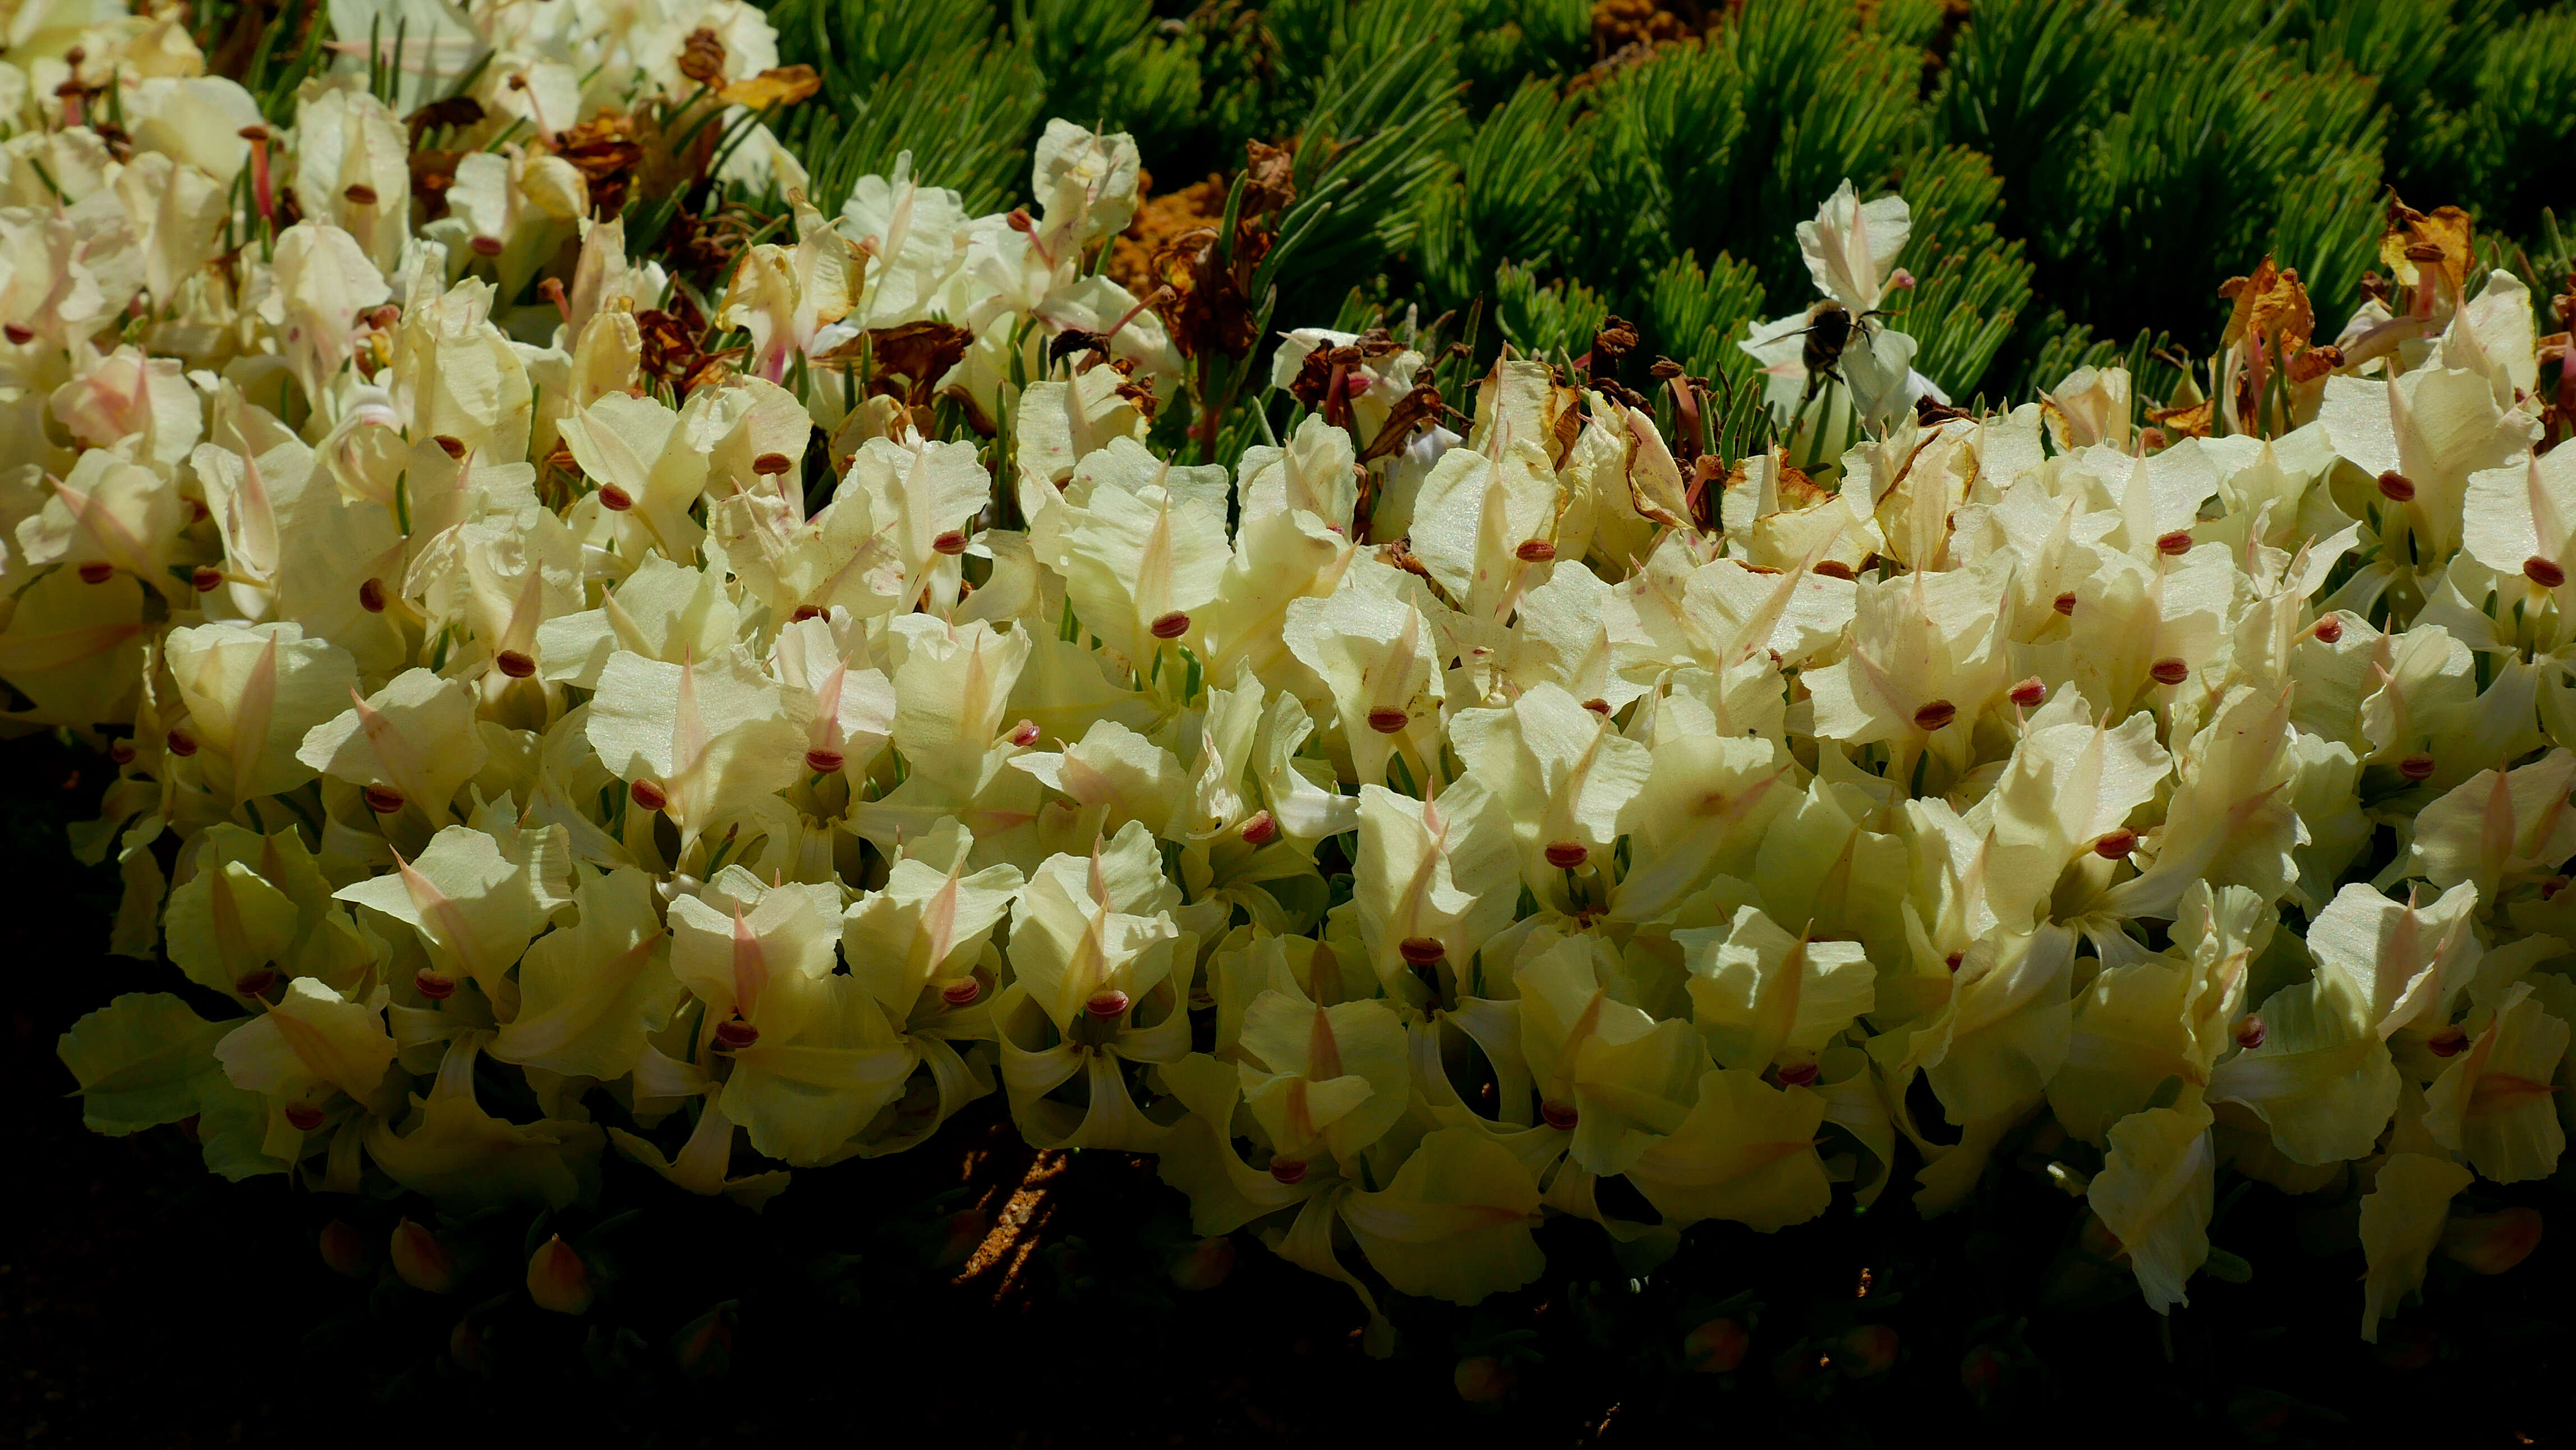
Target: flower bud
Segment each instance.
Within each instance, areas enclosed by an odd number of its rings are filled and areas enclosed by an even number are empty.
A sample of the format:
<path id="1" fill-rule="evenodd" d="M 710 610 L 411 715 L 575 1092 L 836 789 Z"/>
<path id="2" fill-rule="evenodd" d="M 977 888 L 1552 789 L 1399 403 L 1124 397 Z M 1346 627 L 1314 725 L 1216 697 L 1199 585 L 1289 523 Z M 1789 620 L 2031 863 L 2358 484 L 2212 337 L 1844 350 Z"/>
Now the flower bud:
<path id="1" fill-rule="evenodd" d="M 407 801 L 400 791 L 390 786 L 371 784 L 361 789 L 362 799 L 371 812 L 380 815 L 400 813 Z"/>
<path id="2" fill-rule="evenodd" d="M 2124 859 L 2134 851 L 2139 839 L 2138 832 L 2125 828 L 2119 828 L 2095 840 L 2093 851 L 2104 859 L 2115 860 Z"/>
<path id="3" fill-rule="evenodd" d="M 1526 563 L 1551 562 L 1556 557 L 1557 549 L 1553 542 L 1542 539 L 1529 539 L 1517 546 L 1515 553 L 1516 559 Z"/>
<path id="4" fill-rule="evenodd" d="M 675 1361 L 684 1375 L 701 1380 L 719 1377 L 730 1371 L 735 1329 L 735 1301 L 725 1301 L 683 1327 L 674 1338 L 672 1350 Z"/>
<path id="5" fill-rule="evenodd" d="M 629 796 L 634 805 L 648 811 L 661 811 L 667 804 L 667 795 L 662 789 L 648 780 L 638 779 L 630 783 Z"/>
<path id="6" fill-rule="evenodd" d="M 1958 713 L 1954 704 L 1945 700 L 1934 700 L 1918 708 L 1912 716 L 1916 727 L 1927 732 L 1937 731 L 1951 723 Z"/>
<path id="7" fill-rule="evenodd" d="M 1571 870 L 1582 866 L 1589 858 L 1589 849 L 1580 842 L 1568 840 L 1551 843 L 1544 848 L 1544 857 L 1550 866 L 1560 869 Z"/>
<path id="8" fill-rule="evenodd" d="M 2515 1205 L 2491 1214 L 2451 1214 L 2442 1231 L 2439 1245 L 2443 1254 L 2477 1274 L 2490 1275 L 2503 1273 L 2521 1263 L 2538 1246 L 2543 1234 L 2543 1220 L 2539 1210 Z"/>
<path id="9" fill-rule="evenodd" d="M 1113 988 L 1105 988 L 1090 995 L 1083 1004 L 1085 1013 L 1093 1018 L 1106 1021 L 1121 1018 L 1128 1012 L 1132 1001 L 1126 992 Z"/>
<path id="10" fill-rule="evenodd" d="M 284 1115 L 289 1125 L 301 1132 L 309 1132 L 319 1127 L 324 1120 L 323 1110 L 317 1105 L 301 1101 L 288 1104 L 284 1110 Z"/>
<path id="11" fill-rule="evenodd" d="M 360 1277 L 364 1274 L 368 1260 L 363 1238 L 358 1229 L 344 1220 L 334 1219 L 323 1226 L 318 1235 L 318 1247 L 321 1258 L 332 1271 L 348 1277 Z"/>
<path id="12" fill-rule="evenodd" d="M 1404 962 L 1417 967 L 1428 966 L 1442 961 L 1446 954 L 1445 945 L 1437 939 L 1424 937 L 1408 937 L 1399 942 L 1399 952 Z"/>
<path id="13" fill-rule="evenodd" d="M 2555 561 L 2534 555 L 2523 563 L 2523 572 L 2531 581 L 2545 588 L 2554 589 L 2564 584 L 2566 577 L 2565 570 Z"/>
<path id="14" fill-rule="evenodd" d="M 362 582 L 358 591 L 358 597 L 362 608 L 371 613 L 383 613 L 387 606 L 387 593 L 384 583 L 380 578 L 370 577 Z"/>
<path id="15" fill-rule="evenodd" d="M 1176 1256 L 1169 1269 L 1170 1278 L 1176 1287 L 1186 1292 L 1199 1292 L 1215 1288 L 1227 1278 L 1234 1264 L 1235 1252 L 1231 1236 L 1217 1236 L 1200 1240 Z"/>
<path id="16" fill-rule="evenodd" d="M 755 1044 L 759 1037 L 758 1029 L 748 1022 L 736 1017 L 719 1024 L 711 1034 L 716 1045 L 728 1051 L 738 1052 Z"/>
<path id="17" fill-rule="evenodd" d="M 2332 615 L 2328 615 L 2318 620 L 2311 631 L 2317 641 L 2329 645 L 2339 642 L 2344 632 L 2344 627 L 2339 617 Z"/>
<path id="18" fill-rule="evenodd" d="M 1961 1360 L 1960 1379 L 1963 1389 L 1976 1396 L 1989 1395 L 2001 1388 L 2007 1376 L 2008 1366 L 2002 1353 L 1991 1345 L 1980 1344 L 1969 1349 Z"/>
<path id="19" fill-rule="evenodd" d="M 422 968 L 416 972 L 414 980 L 415 989 L 422 996 L 433 1001 L 442 1001 L 452 996 L 457 988 L 457 982 L 449 976 L 428 968 Z"/>
<path id="20" fill-rule="evenodd" d="M 1375 732 L 1390 735 L 1402 732 L 1410 721 L 1407 713 L 1400 709 L 1382 706 L 1372 708 L 1366 717 L 1368 726 Z"/>
<path id="21" fill-rule="evenodd" d="M 616 484 L 605 484 L 598 491 L 598 497 L 603 508 L 613 512 L 623 512 L 631 509 L 634 503 L 632 496 Z"/>
<path id="22" fill-rule="evenodd" d="M 1246 820 L 1238 829 L 1239 838 L 1247 844 L 1257 847 L 1265 845 L 1278 838 L 1279 831 L 1275 818 L 1267 809 L 1257 812 Z"/>
<path id="23" fill-rule="evenodd" d="M 1580 1114 L 1576 1104 L 1555 1099 L 1546 1099 L 1541 1102 L 1540 1115 L 1547 1126 L 1569 1132 L 1578 1125 Z"/>
<path id="24" fill-rule="evenodd" d="M 2189 677 L 2189 666 L 2182 660 L 2173 656 L 2156 661 L 2149 670 L 2150 677 L 2159 684 L 2170 686 L 2180 684 Z"/>
<path id="25" fill-rule="evenodd" d="M 1724 1374 L 1734 1371 L 1742 1362 L 1749 1348 L 1750 1334 L 1741 1323 L 1730 1317 L 1719 1317 L 1702 1322 L 1687 1333 L 1682 1341 L 1682 1355 L 1691 1370 L 1698 1373 Z"/>
<path id="26" fill-rule="evenodd" d="M 839 772 L 845 766 L 845 756 L 841 751 L 824 747 L 814 747 L 805 752 L 804 762 L 808 770 L 817 774 L 828 775 Z"/>
<path id="27" fill-rule="evenodd" d="M 2419 752 L 2402 758 L 2397 765 L 2398 773 L 2409 782 L 2420 782 L 2429 778 L 2435 773 L 2436 765 L 2435 758 L 2428 753 Z"/>
<path id="28" fill-rule="evenodd" d="M 2378 475 L 2376 482 L 2378 490 L 2382 496 L 2392 501 L 2402 503 L 2412 501 L 2416 496 L 2416 486 L 2404 475 L 2395 470 L 2387 470 Z"/>
<path id="29" fill-rule="evenodd" d="M 1884 1372 L 1893 1366 L 1898 1356 L 1900 1344 L 1897 1332 L 1884 1324 L 1864 1324 L 1852 1328 L 1843 1335 L 1833 1357 L 1836 1365 L 1849 1378 L 1867 1378 Z"/>
<path id="30" fill-rule="evenodd" d="M 514 650 L 502 650 L 496 654 L 494 664 L 502 674 L 513 679 L 526 679 L 533 676 L 537 667 L 536 661 L 525 653 Z"/>
<path id="31" fill-rule="evenodd" d="M 412 1287 L 432 1294 L 446 1294 L 454 1290 L 458 1276 L 456 1260 L 451 1252 L 432 1231 L 405 1217 L 398 1222 L 391 1236 L 390 1259 L 397 1276 Z"/>
<path id="32" fill-rule="evenodd" d="M 2155 541 L 2158 553 L 2168 556 L 2181 556 L 2189 553 L 2194 543 L 2189 529 L 2180 529 L 2163 534 Z"/>
<path id="33" fill-rule="evenodd" d="M 2033 676 L 2012 686 L 2007 696 L 2014 705 L 2024 708 L 2033 708 L 2043 703 L 2047 696 L 2047 686 L 2039 677 Z"/>
<path id="34" fill-rule="evenodd" d="M 1167 641 L 1178 639 L 1187 632 L 1190 626 L 1190 617 L 1185 613 L 1173 610 L 1158 617 L 1150 624 L 1150 632 L 1155 639 Z"/>
<path id="35" fill-rule="evenodd" d="M 1471 1404 L 1492 1404 L 1501 1402 L 1510 1395 L 1516 1383 L 1516 1373 L 1500 1359 L 1486 1354 L 1459 1359 L 1453 1371 L 1453 1385 L 1461 1399 Z"/>
<path id="36" fill-rule="evenodd" d="M 486 1338 L 470 1313 L 460 1317 L 451 1330 L 448 1343 L 449 1355 L 460 1368 L 478 1373 L 488 1370 L 489 1356 Z"/>
<path id="37" fill-rule="evenodd" d="M 528 1293 L 539 1307 L 569 1316 L 587 1313 L 595 1296 L 589 1269 L 577 1252 L 557 1235 L 541 1246 L 530 1259 L 526 1279 Z"/>

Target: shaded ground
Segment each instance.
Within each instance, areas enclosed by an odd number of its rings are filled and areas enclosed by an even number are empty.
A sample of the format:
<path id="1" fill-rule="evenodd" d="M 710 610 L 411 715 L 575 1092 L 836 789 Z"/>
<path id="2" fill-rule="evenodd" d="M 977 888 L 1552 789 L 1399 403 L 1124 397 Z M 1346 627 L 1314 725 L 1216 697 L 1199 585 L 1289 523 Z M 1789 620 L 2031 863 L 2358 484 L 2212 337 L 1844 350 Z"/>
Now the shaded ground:
<path id="1" fill-rule="evenodd" d="M 1398 1358 L 1365 1359 L 1354 1300 L 1242 1239 L 1217 1286 L 1221 1250 L 1193 1257 L 1178 1198 L 1117 1154 L 1031 1155 L 985 1103 L 924 1151 L 802 1176 L 763 1216 L 679 1197 L 612 1160 L 606 1203 L 646 1209 L 623 1222 L 574 1213 L 542 1227 L 582 1242 L 603 1268 L 599 1306 L 580 1321 L 536 1310 L 516 1288 L 533 1224 L 524 1213 L 447 1227 L 472 1264 L 458 1293 L 433 1297 L 400 1285 L 381 1262 L 392 1222 L 424 1207 L 298 1194 L 280 1178 L 231 1186 L 203 1172 L 178 1128 L 112 1141 L 83 1131 L 52 1042 L 72 1020 L 120 991 L 166 988 L 169 971 L 99 955 L 108 884 L 69 865 L 52 832 L 97 783 L 79 758 L 39 739 L 0 746 L 0 841 L 10 881 L 1 958 L 11 983 L 0 1063 L 10 1233 L 0 1240 L 0 1433 L 29 1446 L 425 1443 L 460 1428 L 506 1443 L 541 1434 L 653 1446 L 726 1445 L 821 1430 L 833 1444 L 1015 1446 L 1372 1444 L 1421 1435 L 1503 1445 L 1666 1445 L 1753 1436 L 1772 1444 L 1897 1444 L 1948 1428 L 2119 1444 L 2175 1430 L 2227 1444 L 2353 1444 L 2431 1431 L 2449 1445 L 2553 1444 L 2576 1422 L 2575 1251 L 2553 1238 L 2512 1275 L 2481 1279 L 2437 1260 L 2429 1301 L 2362 1346 L 2351 1208 L 2253 1189 L 2223 1208 L 2213 1239 L 2253 1266 L 2248 1284 L 2195 1280 L 2192 1306 L 2163 1327 L 2121 1279 L 2070 1256 L 2071 1206 L 2024 1165 L 1999 1166 L 1969 1210 L 1926 1224 L 1899 1202 L 1769 1237 L 1713 1225 L 1666 1267 L 1635 1284 L 1586 1225 L 1551 1225 L 1547 1280 L 1475 1310 L 1404 1304 Z M 1680 1360 L 1683 1333 L 1720 1311 L 1753 1321 L 1752 1351 L 1734 1374 L 1692 1374 Z M 1477 1353 L 1504 1360 L 1518 1384 L 1499 1406 L 1462 1405 L 1451 1367 Z M 373 1254 L 356 1278 L 325 1267 L 316 1233 L 338 1217 Z M 2487 1198 L 2539 1206 L 2559 1233 L 2576 1233 L 2566 1188 L 2528 1184 Z M 1893 1330 L 1894 1364 L 1862 1378 L 1867 1346 L 1889 1347 L 1869 1325 Z M 1972 1394 L 1961 1373 L 1972 1347 L 1996 1382 Z"/>

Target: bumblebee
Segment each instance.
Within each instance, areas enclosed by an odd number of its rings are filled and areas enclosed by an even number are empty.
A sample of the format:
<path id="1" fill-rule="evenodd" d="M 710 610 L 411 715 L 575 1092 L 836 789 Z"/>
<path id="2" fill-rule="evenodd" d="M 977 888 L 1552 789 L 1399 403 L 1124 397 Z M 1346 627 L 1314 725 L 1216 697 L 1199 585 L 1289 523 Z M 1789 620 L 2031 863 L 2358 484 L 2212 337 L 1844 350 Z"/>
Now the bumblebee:
<path id="1" fill-rule="evenodd" d="M 1825 379 L 1847 383 L 1839 371 L 1840 359 L 1856 337 L 1866 338 L 1872 319 L 1887 315 L 1882 308 L 1856 315 L 1840 301 L 1828 297 L 1813 304 L 1806 314 L 1807 326 L 1803 329 L 1802 362 L 1806 372 L 1806 385 L 1795 416 L 1802 415 L 1813 402 Z"/>

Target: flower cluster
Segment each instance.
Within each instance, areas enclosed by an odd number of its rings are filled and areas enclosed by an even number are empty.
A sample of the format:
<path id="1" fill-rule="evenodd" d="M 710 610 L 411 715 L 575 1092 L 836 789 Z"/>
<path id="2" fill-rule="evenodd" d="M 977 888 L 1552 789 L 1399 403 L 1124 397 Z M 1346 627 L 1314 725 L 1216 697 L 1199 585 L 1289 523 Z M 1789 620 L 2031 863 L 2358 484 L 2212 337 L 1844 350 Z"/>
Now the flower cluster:
<path id="1" fill-rule="evenodd" d="M 1100 265 L 1139 205 L 1134 144 L 1055 121 L 1035 151 L 1031 209 L 978 217 L 900 162 L 824 216 L 758 116 L 811 90 L 740 0 L 476 6 L 464 32 L 341 43 L 276 125 L 162 13 L 30 8 L 0 68 L 0 324 L 0 665 L 13 721 L 106 740 L 119 776 L 74 848 L 122 871 L 119 950 L 168 956 L 194 991 L 119 997 L 61 1043 L 101 1131 L 193 1119 L 211 1169 L 474 1206 L 584 1198 L 607 1152 L 756 1208 L 801 1169 L 908 1149 L 997 1089 L 1031 1144 L 1151 1152 L 1209 1236 L 1243 1229 L 1369 1302 L 1388 1291 L 1472 1302 L 1540 1275 L 1539 1220 L 1580 1217 L 1649 1258 L 1706 1218 L 1773 1230 L 1880 1196 L 1909 1152 L 1923 1211 L 1959 1202 L 2007 1132 L 2045 1111 L 2082 1150 L 2059 1166 L 2161 1310 L 2203 1265 L 2219 1166 L 2296 1194 L 2362 1180 L 2363 1333 L 2417 1285 L 2459 1190 L 2550 1175 L 2566 1141 L 2576 766 L 2576 450 L 2549 450 L 2531 295 L 2510 273 L 2474 277 L 2464 218 L 2393 212 L 2383 291 L 2328 345 L 2294 274 L 2243 278 L 2209 388 L 2138 425 L 2127 371 L 2086 367 L 2040 401 L 1989 414 L 1951 407 L 1916 374 L 1896 316 L 1906 204 L 1838 191 L 1798 233 L 1818 303 L 1748 335 L 1786 441 L 1741 460 L 1713 453 L 1707 391 L 1672 368 L 1648 396 L 1573 361 L 1504 356 L 1451 408 L 1416 330 L 1286 333 L 1236 459 L 1182 463 L 1158 428 L 1249 274 L 1251 229 L 1165 249 L 1143 300 Z M 778 221 L 734 240 L 717 298 L 626 249 L 621 190 L 679 164 L 784 196 Z"/>

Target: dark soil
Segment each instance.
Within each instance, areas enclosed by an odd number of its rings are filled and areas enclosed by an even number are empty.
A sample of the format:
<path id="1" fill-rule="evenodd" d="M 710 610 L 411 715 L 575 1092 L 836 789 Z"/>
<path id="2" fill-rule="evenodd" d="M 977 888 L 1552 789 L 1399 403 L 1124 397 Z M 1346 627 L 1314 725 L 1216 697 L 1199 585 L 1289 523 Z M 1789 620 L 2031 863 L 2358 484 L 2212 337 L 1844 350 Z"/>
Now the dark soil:
<path id="1" fill-rule="evenodd" d="M 70 864 L 58 834 L 100 785 L 97 762 L 42 738 L 0 745 L 0 857 L 8 869 L 4 1089 L 9 1231 L 0 1244 L 0 1433 L 28 1446 L 379 1444 L 478 1441 L 688 1446 L 827 1438 L 829 1444 L 983 1446 L 1417 1444 L 1903 1444 L 1951 1430 L 2061 1443 L 2373 1444 L 2432 1432 L 2448 1445 L 2555 1444 L 2576 1420 L 2576 1252 L 2554 1237 L 2512 1274 L 2482 1279 L 2438 1258 L 2426 1303 L 2359 1343 L 2360 1265 L 2349 1210 L 2253 1188 L 2224 1207 L 2213 1238 L 2254 1270 L 2242 1285 L 2202 1276 L 2169 1326 L 2145 1310 L 2126 1280 L 2073 1254 L 2074 1205 L 2007 1152 L 1968 1209 L 1927 1224 L 1899 1198 L 1770 1237 L 1712 1224 L 1671 1263 L 1635 1281 L 1586 1224 L 1551 1224 L 1547 1279 L 1473 1310 L 1398 1304 L 1399 1355 L 1366 1359 L 1355 1300 L 1240 1236 L 1221 1284 L 1184 1290 L 1223 1265 L 1194 1259 L 1179 1198 L 1121 1154 L 1031 1155 L 988 1101 L 919 1152 L 802 1175 L 762 1216 L 681 1195 L 612 1158 L 602 1207 L 537 1225 L 524 1213 L 441 1227 L 470 1267 L 453 1295 L 407 1289 L 382 1264 L 392 1223 L 427 1206 L 295 1192 L 281 1176 L 233 1186 L 205 1173 L 179 1127 L 112 1140 L 84 1131 L 53 1042 L 76 1017 L 122 991 L 167 989 L 174 971 L 99 954 L 114 881 Z M 528 1242 L 556 1231 L 583 1245 L 600 1271 L 600 1302 L 581 1319 L 538 1311 L 519 1288 Z M 1691 1373 L 1681 1358 L 1683 1334 L 1721 1312 L 1753 1324 L 1751 1351 L 1733 1374 Z M 1497 1405 L 1462 1404 L 1451 1370 L 1474 1354 L 1497 1358 L 1516 1385 Z M 335 1218 L 356 1227 L 370 1260 L 355 1277 L 326 1267 L 316 1237 Z M 2528 1203 L 2570 1232 L 2567 1187 L 2476 1190 L 2484 1204 Z M 1893 1330 L 1894 1363 L 1873 1374 L 1863 1353 L 1862 1325 Z"/>

